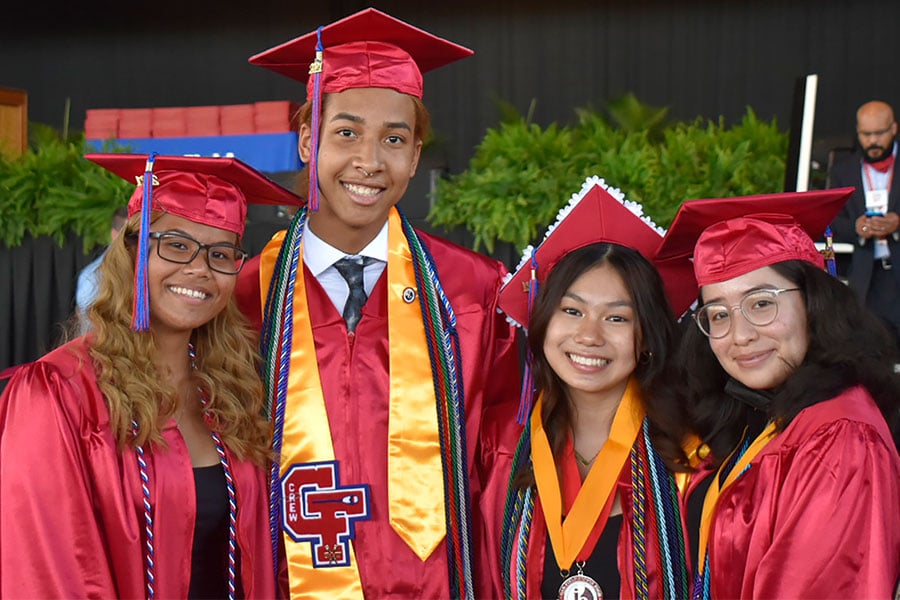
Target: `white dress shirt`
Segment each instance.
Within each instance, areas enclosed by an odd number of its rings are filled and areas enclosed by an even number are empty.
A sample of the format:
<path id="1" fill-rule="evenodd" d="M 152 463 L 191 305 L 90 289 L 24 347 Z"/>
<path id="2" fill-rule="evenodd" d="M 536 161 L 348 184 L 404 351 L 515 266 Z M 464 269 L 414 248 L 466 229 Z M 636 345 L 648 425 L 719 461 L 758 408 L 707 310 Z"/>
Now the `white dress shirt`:
<path id="1" fill-rule="evenodd" d="M 314 234 L 307 222 L 303 234 L 303 262 L 321 285 L 339 313 L 341 314 L 349 296 L 349 288 L 346 281 L 333 265 L 339 260 L 348 256 L 353 257 L 358 256 L 376 259 L 364 268 L 363 283 L 367 297 L 370 293 L 387 265 L 388 249 L 388 223 L 386 222 L 373 240 L 357 254 L 349 255 L 329 244 Z"/>

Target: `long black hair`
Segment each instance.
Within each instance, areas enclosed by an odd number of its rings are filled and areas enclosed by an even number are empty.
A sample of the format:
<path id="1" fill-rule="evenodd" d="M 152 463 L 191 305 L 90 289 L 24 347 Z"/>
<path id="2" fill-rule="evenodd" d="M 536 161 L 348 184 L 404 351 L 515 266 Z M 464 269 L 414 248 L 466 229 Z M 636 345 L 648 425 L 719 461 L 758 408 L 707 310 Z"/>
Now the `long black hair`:
<path id="1" fill-rule="evenodd" d="M 793 260 L 770 265 L 773 270 L 790 281 L 801 290 L 807 314 L 808 350 L 801 364 L 773 394 L 768 409 L 768 417 L 774 420 L 777 430 L 781 431 L 805 408 L 834 397 L 850 387 L 861 385 L 867 389 L 882 413 L 891 431 L 896 445 L 900 448 L 900 376 L 893 367 L 900 359 L 894 340 L 878 319 L 862 306 L 854 293 L 845 285 L 819 268 L 805 261 Z M 694 326 L 685 331 L 679 353 L 679 379 L 686 384 L 688 424 L 710 447 L 714 456 L 723 459 L 738 442 L 748 418 L 749 407 L 723 392 L 728 377 L 710 348 L 709 340 Z"/>
<path id="2" fill-rule="evenodd" d="M 551 318 L 559 309 L 561 300 L 576 279 L 591 269 L 608 264 L 620 275 L 632 300 L 637 322 L 635 341 L 637 365 L 634 373 L 650 423 L 650 436 L 659 453 L 673 469 L 683 470 L 686 458 L 681 448 L 682 431 L 669 425 L 682 422 L 677 413 L 678 407 L 667 401 L 663 402 L 661 390 L 666 387 L 667 365 L 671 359 L 676 345 L 677 327 L 661 278 L 654 266 L 637 251 L 616 244 L 598 243 L 575 250 L 563 258 L 553 269 L 538 293 L 528 327 L 528 344 L 533 360 L 533 370 L 537 394 L 543 394 L 542 420 L 554 456 L 558 461 L 572 422 L 571 408 L 567 400 L 565 384 L 551 368 L 542 350 Z M 523 486 L 533 481 L 529 475 L 517 480 Z"/>

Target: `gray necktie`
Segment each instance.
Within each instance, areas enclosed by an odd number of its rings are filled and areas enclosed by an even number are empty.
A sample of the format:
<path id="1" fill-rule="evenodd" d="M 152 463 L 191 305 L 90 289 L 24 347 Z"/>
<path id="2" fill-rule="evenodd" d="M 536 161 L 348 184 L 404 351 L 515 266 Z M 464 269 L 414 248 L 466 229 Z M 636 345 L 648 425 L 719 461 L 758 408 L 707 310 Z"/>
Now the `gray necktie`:
<path id="1" fill-rule="evenodd" d="M 375 260 L 369 257 L 351 257 L 347 256 L 335 262 L 334 266 L 346 281 L 349 288 L 349 295 L 342 313 L 349 333 L 354 331 L 361 317 L 361 310 L 367 299 L 367 295 L 364 288 L 363 275 L 365 265 L 370 264 Z"/>

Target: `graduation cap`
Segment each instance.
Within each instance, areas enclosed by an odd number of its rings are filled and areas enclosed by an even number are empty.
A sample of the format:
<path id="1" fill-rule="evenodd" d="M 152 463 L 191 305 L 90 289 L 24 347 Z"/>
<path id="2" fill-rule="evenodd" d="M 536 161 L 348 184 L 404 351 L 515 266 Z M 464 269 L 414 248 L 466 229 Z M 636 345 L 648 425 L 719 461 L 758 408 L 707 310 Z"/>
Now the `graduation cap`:
<path id="1" fill-rule="evenodd" d="M 422 98 L 422 74 L 473 54 L 471 50 L 417 28 L 373 8 L 368 8 L 304 35 L 257 54 L 248 60 L 252 64 L 265 67 L 288 77 L 307 84 L 308 99 L 313 99 L 314 74 L 321 73 L 321 93 L 335 93 L 353 88 L 381 87 Z"/>
<path id="2" fill-rule="evenodd" d="M 97 153 L 84 155 L 86 158 L 128 181 L 134 181 L 137 186 L 128 203 L 128 217 L 140 212 L 142 216 L 139 233 L 138 260 L 135 269 L 135 294 L 132 330 L 145 331 L 149 329 L 149 306 L 147 292 L 147 261 L 149 246 L 150 210 L 166 212 L 199 223 L 243 235 L 248 203 L 280 205 L 301 205 L 303 200 L 236 158 L 222 158 Z"/>
<path id="3" fill-rule="evenodd" d="M 609 187 L 597 176 L 586 180 L 580 192 L 574 195 L 569 204 L 561 210 L 558 221 L 549 228 L 544 239 L 536 249 L 527 249 L 519 267 L 500 291 L 499 306 L 513 321 L 527 326 L 530 313 L 529 289 L 533 283 L 542 284 L 559 261 L 570 252 L 595 243 L 612 243 L 630 248 L 640 253 L 657 268 L 662 278 L 673 311 L 679 316 L 688 308 L 696 296 L 691 263 L 686 257 L 663 261 L 657 261 L 657 251 L 662 240 L 663 230 L 658 228 L 644 215 L 641 205 L 625 200 L 620 191 Z"/>
<path id="4" fill-rule="evenodd" d="M 369 8 L 255 55 L 248 61 L 307 84 L 307 99 L 312 103 L 312 145 L 310 162 L 309 209 L 314 212 L 318 207 L 317 162 L 319 121 L 322 95 L 357 88 L 384 88 L 421 98 L 423 94 L 422 74 L 473 54 L 471 50 L 417 28 L 373 8 Z"/>
<path id="5" fill-rule="evenodd" d="M 619 190 L 607 186 L 603 180 L 595 176 L 585 181 L 580 192 L 573 195 L 568 205 L 561 209 L 556 222 L 548 228 L 544 238 L 537 248 L 526 248 L 518 268 L 500 290 L 498 304 L 510 320 L 527 328 L 538 287 L 545 282 L 550 273 L 560 260 L 571 252 L 596 243 L 610 243 L 627 247 L 640 253 L 658 269 L 674 312 L 678 315 L 684 313 L 697 295 L 690 260 L 685 257 L 659 262 L 656 257 L 663 233 L 644 213 L 639 204 L 626 200 Z M 517 422 L 522 425 L 531 411 L 534 387 L 530 355 L 523 376 Z"/>
<path id="6" fill-rule="evenodd" d="M 693 256 L 695 277 L 699 286 L 725 281 L 763 267 L 789 260 L 803 260 L 824 268 L 824 260 L 812 241 L 820 237 L 851 195 L 854 188 L 783 193 L 718 199 L 691 200 L 682 204 L 658 252 L 658 259 L 667 260 Z"/>

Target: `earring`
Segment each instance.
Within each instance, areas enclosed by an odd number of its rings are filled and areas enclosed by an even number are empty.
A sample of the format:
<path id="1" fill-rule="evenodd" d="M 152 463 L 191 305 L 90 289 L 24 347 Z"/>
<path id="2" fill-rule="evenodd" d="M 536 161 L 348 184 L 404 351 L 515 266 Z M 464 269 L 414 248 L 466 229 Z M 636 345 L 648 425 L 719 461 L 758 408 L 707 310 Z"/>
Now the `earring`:
<path id="1" fill-rule="evenodd" d="M 653 357 L 653 353 L 650 351 L 642 351 L 639 355 L 638 359 L 638 363 L 642 365 L 649 364 Z"/>

